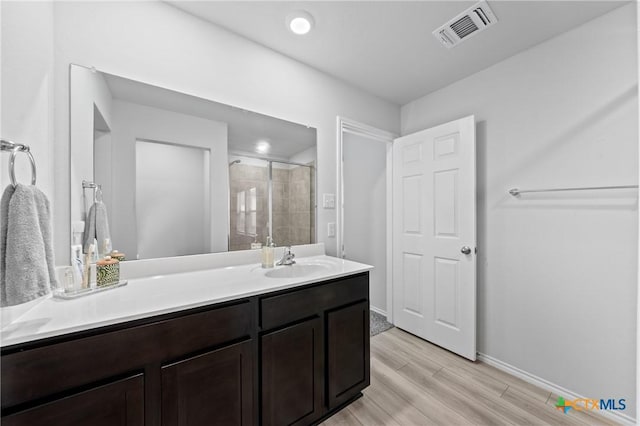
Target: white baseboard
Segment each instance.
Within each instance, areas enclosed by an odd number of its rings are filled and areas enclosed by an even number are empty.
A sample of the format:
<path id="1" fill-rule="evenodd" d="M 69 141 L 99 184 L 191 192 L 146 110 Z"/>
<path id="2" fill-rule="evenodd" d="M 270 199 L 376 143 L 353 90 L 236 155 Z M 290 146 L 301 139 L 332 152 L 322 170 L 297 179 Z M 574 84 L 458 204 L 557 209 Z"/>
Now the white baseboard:
<path id="1" fill-rule="evenodd" d="M 379 308 L 375 307 L 371 305 L 370 306 L 370 310 L 386 317 L 387 317 L 387 312 Z"/>
<path id="2" fill-rule="evenodd" d="M 575 399 L 584 398 L 584 396 L 578 394 L 523 370 L 485 354 L 481 353 L 477 353 L 477 359 L 502 371 L 506 372 L 527 382 L 554 393 L 567 399 Z M 617 422 L 627 425 L 636 425 L 635 419 L 625 414 L 614 411 L 599 411 L 598 414 L 609 418 Z"/>

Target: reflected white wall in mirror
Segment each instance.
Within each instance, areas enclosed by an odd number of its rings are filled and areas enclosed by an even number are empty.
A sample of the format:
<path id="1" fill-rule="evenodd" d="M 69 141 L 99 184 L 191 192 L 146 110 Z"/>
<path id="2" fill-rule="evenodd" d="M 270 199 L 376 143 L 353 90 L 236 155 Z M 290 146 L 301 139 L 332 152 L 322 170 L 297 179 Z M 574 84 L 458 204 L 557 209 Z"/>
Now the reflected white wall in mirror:
<path id="1" fill-rule="evenodd" d="M 286 169 L 287 183 L 275 182 L 277 204 L 268 208 L 268 176 L 251 171 L 257 209 L 247 212 L 250 227 L 243 228 L 243 244 L 231 244 L 231 249 L 249 249 L 244 239 L 263 242 L 266 227 L 260 227 L 270 219 L 278 221 L 272 232 L 279 232 L 281 244 L 315 242 L 315 194 L 316 130 L 308 127 L 76 65 L 71 65 L 71 222 L 83 221 L 92 200 L 89 190 L 83 200 L 82 180 L 93 181 L 103 186 L 103 201 L 107 206 L 113 247 L 125 253 L 129 259 L 162 257 L 224 251 L 228 250 L 238 223 L 236 187 L 243 184 L 230 182 L 230 175 L 244 179 L 251 163 L 248 159 L 265 164 L 279 164 L 273 168 Z M 204 163 L 199 172 L 192 168 L 181 178 L 179 172 L 187 167 L 178 159 L 186 156 L 174 153 L 172 163 L 156 164 L 158 145 L 152 154 L 139 146 L 144 141 L 164 144 L 184 153 L 189 148 L 204 154 Z M 151 185 L 141 186 L 138 179 L 141 166 L 157 166 L 155 171 L 164 170 L 166 187 L 152 191 Z M 190 185 L 185 180 L 191 178 L 200 182 L 196 187 L 172 195 L 169 190 L 171 185 Z M 197 233 L 183 224 L 196 220 L 191 216 L 204 217 Z M 160 233 L 162 228 L 171 228 L 173 237 L 150 237 L 155 232 Z M 289 185 L 289 180 L 305 176 L 306 187 L 302 189 L 299 183 Z M 269 153 L 257 153 L 257 146 L 266 141 L 269 146 Z M 230 164 L 234 158 L 244 158 L 235 171 Z M 305 194 L 307 200 L 299 200 L 291 195 L 296 191 Z M 153 215 L 143 219 L 142 211 Z M 201 176 L 207 176 L 209 180 L 203 184 Z M 298 167 L 308 172 L 293 172 Z M 277 172 L 278 179 L 282 180 L 284 174 Z"/>
<path id="2" fill-rule="evenodd" d="M 136 167 L 135 188 L 137 243 L 138 257 L 144 259 L 206 253 L 211 251 L 211 243 L 209 151 L 202 148 L 168 144 L 154 141 L 136 140 Z"/>

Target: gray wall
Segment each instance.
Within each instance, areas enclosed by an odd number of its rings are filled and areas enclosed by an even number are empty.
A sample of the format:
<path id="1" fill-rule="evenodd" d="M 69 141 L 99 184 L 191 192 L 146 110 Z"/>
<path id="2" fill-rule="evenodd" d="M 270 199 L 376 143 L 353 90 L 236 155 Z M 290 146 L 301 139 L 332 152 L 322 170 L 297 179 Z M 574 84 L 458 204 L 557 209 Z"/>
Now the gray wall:
<path id="1" fill-rule="evenodd" d="M 0 74 L 0 133 L 3 138 L 29 144 L 38 166 L 38 186 L 48 194 L 53 194 L 53 184 L 54 166 L 50 160 L 53 156 L 54 146 L 51 140 L 53 129 L 53 95 L 54 91 L 53 62 L 54 54 L 53 31 L 53 3 L 24 3 L 17 8 L 0 1 L 0 63 L 2 67 Z M 16 160 L 16 176 L 19 182 L 30 182 L 30 165 L 25 155 Z M 2 190 L 9 182 L 7 163 L 7 154 L 2 154 L 0 165 L 0 183 Z"/>
<path id="2" fill-rule="evenodd" d="M 532 188 L 638 184 L 638 124 L 636 20 L 635 4 L 631 4 L 521 53 L 457 83 L 408 104 L 402 108 L 402 134 L 409 133 L 474 113 L 477 121 L 478 183 L 478 350 L 483 353 L 581 395 L 594 398 L 625 398 L 631 407 L 624 413 L 635 416 L 635 344 L 638 200 L 635 191 L 574 193 L 540 196 L 528 195 L 516 200 L 506 192 L 510 187 Z"/>

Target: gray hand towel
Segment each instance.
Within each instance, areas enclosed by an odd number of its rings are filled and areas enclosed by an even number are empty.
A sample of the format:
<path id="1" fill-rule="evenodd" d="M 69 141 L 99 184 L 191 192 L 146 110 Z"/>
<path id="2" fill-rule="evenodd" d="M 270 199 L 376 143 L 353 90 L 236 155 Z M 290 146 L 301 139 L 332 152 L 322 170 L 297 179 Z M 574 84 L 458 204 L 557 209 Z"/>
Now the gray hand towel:
<path id="1" fill-rule="evenodd" d="M 106 205 L 102 202 L 98 201 L 91 206 L 86 218 L 83 239 L 83 252 L 87 254 L 90 245 L 96 239 L 98 243 L 98 247 L 95 248 L 98 253 L 103 253 L 104 249 L 105 241 L 111 239 L 110 235 Z"/>
<path id="2" fill-rule="evenodd" d="M 11 306 L 27 302 L 50 293 L 51 289 L 57 287 L 53 249 L 52 244 L 51 213 L 49 201 L 44 193 L 34 186 L 18 184 L 14 189 L 10 184 L 6 189 L 0 201 L 0 218 L 2 222 L 0 230 L 0 306 Z"/>
<path id="3" fill-rule="evenodd" d="M 6 298 L 5 284 L 6 280 L 5 278 L 6 274 L 6 256 L 5 256 L 7 245 L 8 220 L 9 202 L 15 190 L 13 186 L 9 185 L 3 193 L 0 202 L 0 300 L 5 300 Z"/>

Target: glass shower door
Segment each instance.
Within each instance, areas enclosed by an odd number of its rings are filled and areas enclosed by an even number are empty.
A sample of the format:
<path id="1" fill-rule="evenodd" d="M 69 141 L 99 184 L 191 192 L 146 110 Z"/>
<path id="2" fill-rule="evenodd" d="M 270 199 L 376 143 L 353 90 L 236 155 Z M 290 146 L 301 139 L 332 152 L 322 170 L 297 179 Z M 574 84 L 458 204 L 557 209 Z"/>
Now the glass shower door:
<path id="1" fill-rule="evenodd" d="M 229 166 L 230 204 L 230 233 L 229 250 L 249 250 L 253 242 L 265 243 L 268 232 L 268 161 L 243 157 L 232 157 Z"/>
<path id="2" fill-rule="evenodd" d="M 248 250 L 254 241 L 264 244 L 268 235 L 272 236 L 276 246 L 307 244 L 315 242 L 315 173 L 312 165 L 300 165 L 291 163 L 237 156 L 231 156 L 229 165 L 230 199 L 230 239 L 229 250 Z"/>

